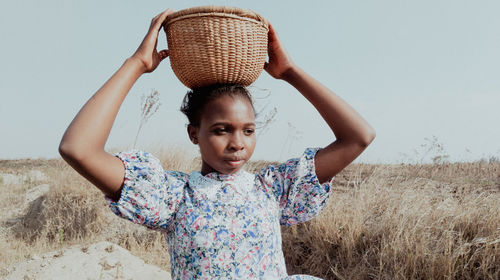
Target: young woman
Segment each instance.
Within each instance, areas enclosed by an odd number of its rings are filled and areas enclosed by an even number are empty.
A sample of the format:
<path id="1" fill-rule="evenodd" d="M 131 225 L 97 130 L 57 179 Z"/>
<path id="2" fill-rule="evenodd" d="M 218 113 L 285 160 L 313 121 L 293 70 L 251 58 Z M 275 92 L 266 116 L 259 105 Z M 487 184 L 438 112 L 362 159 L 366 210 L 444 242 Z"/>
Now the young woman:
<path id="1" fill-rule="evenodd" d="M 95 93 L 79 112 L 66 131 L 60 144 L 60 154 L 78 172 L 103 191 L 112 210 L 117 214 L 132 221 L 163 232 L 169 245 L 173 279 L 249 279 L 253 278 L 278 279 L 315 279 L 306 275 L 287 276 L 281 244 L 280 225 L 291 225 L 311 219 L 324 207 L 331 190 L 332 177 L 354 160 L 374 139 L 375 133 L 368 123 L 348 104 L 297 66 L 287 54 L 273 27 L 269 24 L 269 59 L 264 68 L 274 78 L 286 81 L 297 89 L 318 111 L 334 133 L 335 138 L 331 144 L 321 149 L 307 149 L 300 158 L 288 160 L 284 164 L 267 166 L 255 175 L 241 169 L 252 155 L 255 145 L 255 114 L 251 96 L 245 87 L 237 85 L 215 85 L 190 91 L 186 96 L 181 108 L 189 120 L 188 135 L 193 144 L 198 145 L 202 160 L 202 169 L 189 174 L 163 170 L 159 160 L 149 153 L 137 150 L 121 152 L 114 155 L 105 152 L 104 147 L 119 108 L 135 81 L 145 73 L 152 72 L 168 54 L 168 50 L 156 51 L 158 33 L 164 20 L 173 11 L 169 9 L 153 18 L 149 31 L 138 49 L 104 85 Z"/>

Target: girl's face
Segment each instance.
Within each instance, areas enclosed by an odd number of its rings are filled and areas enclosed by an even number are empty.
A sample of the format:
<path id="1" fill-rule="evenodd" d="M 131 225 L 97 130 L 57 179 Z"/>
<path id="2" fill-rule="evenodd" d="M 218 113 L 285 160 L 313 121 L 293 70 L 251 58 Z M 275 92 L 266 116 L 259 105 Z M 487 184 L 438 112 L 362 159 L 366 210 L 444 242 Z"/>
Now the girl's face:
<path id="1" fill-rule="evenodd" d="M 255 114 L 251 104 L 246 98 L 237 96 L 222 96 L 205 104 L 200 120 L 200 126 L 195 126 L 189 125 L 188 128 L 189 137 L 194 144 L 198 144 L 202 159 L 202 169 L 201 171 L 203 175 L 216 171 L 223 174 L 229 174 L 237 172 L 250 158 L 253 153 L 256 144 L 255 127 Z"/>

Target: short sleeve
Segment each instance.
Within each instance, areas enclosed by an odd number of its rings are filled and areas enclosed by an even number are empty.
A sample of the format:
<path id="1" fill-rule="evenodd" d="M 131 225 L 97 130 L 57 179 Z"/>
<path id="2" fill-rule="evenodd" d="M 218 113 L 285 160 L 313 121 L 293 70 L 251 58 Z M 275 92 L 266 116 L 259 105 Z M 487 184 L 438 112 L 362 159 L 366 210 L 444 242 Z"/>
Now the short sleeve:
<path id="1" fill-rule="evenodd" d="M 259 172 L 258 176 L 267 192 L 272 193 L 278 202 L 281 212 L 280 223 L 283 225 L 292 225 L 310 220 L 316 216 L 324 207 L 331 192 L 333 178 L 328 182 L 320 184 L 315 171 L 314 158 L 319 148 L 307 148 L 300 158 L 291 159 L 282 164 L 276 165 L 271 165 L 264 168 Z"/>
<path id="2" fill-rule="evenodd" d="M 118 201 L 114 201 L 108 197 L 105 197 L 107 202 L 114 213 L 119 216 L 152 229 L 167 229 L 174 218 L 177 209 L 182 197 L 187 175 L 179 172 L 164 171 L 159 160 L 151 154 L 147 152 L 136 150 L 113 154 L 122 160 L 125 168 L 124 182 L 122 188 L 121 195 Z"/>

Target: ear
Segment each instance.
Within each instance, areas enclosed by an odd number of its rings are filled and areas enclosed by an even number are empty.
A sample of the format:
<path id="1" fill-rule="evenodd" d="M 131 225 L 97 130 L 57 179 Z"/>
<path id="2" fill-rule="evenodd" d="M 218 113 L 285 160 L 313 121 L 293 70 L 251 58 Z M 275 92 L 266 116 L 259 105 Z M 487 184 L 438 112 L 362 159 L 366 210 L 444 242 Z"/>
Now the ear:
<path id="1" fill-rule="evenodd" d="M 196 145 L 198 144 L 198 127 L 192 125 L 188 125 L 187 128 L 188 135 L 192 143 Z"/>

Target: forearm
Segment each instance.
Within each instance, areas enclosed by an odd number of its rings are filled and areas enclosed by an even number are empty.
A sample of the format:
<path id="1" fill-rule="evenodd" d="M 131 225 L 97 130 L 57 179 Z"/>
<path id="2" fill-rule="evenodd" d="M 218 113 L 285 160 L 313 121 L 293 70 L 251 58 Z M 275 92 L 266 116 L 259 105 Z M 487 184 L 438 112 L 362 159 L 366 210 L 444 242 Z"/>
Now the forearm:
<path id="1" fill-rule="evenodd" d="M 296 88 L 317 110 L 331 129 L 335 136 L 335 140 L 330 144 L 316 153 L 314 160 L 315 169 L 318 180 L 322 183 L 327 182 L 350 163 L 363 152 L 366 147 L 372 142 L 375 136 L 375 132 L 371 126 L 349 105 L 342 99 L 297 66 L 292 60 L 286 52 L 277 35 L 272 25 L 269 23 L 268 48 L 269 62 L 265 63 L 264 68 L 274 78 L 284 80 Z"/>
<path id="2" fill-rule="evenodd" d="M 283 79 L 297 89 L 317 110 L 329 126 L 336 137 L 337 141 L 346 141 L 356 143 L 365 146 L 369 144 L 375 136 L 374 130 L 350 105 L 330 90 L 294 64 L 284 75 Z"/>
<path id="3" fill-rule="evenodd" d="M 117 72 L 92 96 L 82 108 L 73 120 L 67 129 L 61 141 L 59 148 L 61 154 L 79 156 L 83 156 L 94 151 L 104 151 L 104 147 L 119 109 L 130 89 L 143 72 L 142 64 L 134 59 L 127 59 Z"/>

